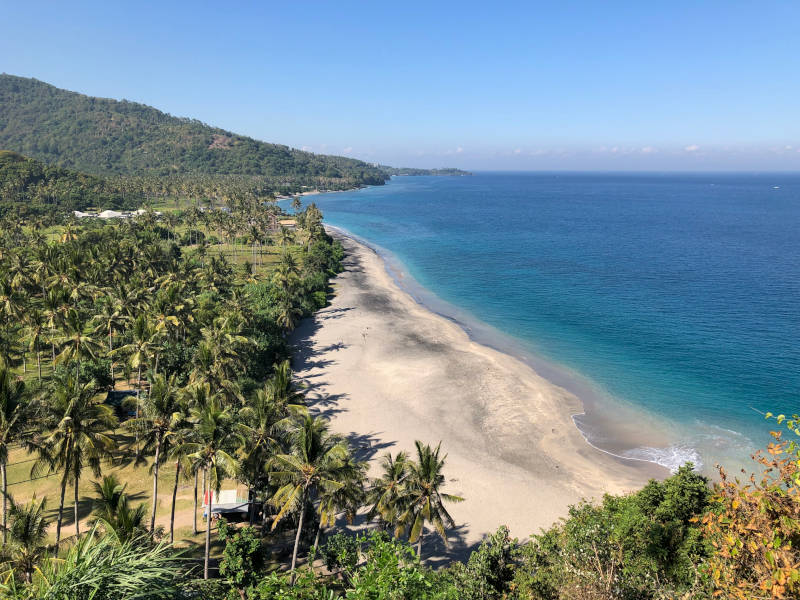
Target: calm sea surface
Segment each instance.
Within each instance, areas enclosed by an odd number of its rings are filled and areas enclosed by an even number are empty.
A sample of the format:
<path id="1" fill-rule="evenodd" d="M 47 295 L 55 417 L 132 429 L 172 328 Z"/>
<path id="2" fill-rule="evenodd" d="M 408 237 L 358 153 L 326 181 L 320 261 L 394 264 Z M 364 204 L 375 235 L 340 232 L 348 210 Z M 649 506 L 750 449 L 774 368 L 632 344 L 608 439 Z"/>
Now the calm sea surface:
<path id="1" fill-rule="evenodd" d="M 434 298 L 458 312 L 453 316 L 478 330 L 485 323 L 483 336 L 498 346 L 509 346 L 585 399 L 587 414 L 576 421 L 590 442 L 612 452 L 671 466 L 690 459 L 710 470 L 715 462 L 744 463 L 750 450 L 765 443 L 768 426 L 756 411 L 800 412 L 800 175 L 776 174 L 633 175 L 484 173 L 469 177 L 396 177 L 384 187 L 310 197 L 323 211 L 327 222 L 351 232 L 384 250 Z"/>

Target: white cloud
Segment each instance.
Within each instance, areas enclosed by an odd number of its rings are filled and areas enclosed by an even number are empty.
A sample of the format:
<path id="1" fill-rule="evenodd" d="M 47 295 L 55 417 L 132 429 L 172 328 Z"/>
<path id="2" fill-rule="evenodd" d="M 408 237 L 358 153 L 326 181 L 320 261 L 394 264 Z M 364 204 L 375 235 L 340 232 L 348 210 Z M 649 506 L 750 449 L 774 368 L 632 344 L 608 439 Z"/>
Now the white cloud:
<path id="1" fill-rule="evenodd" d="M 646 146 L 641 148 L 641 150 L 640 150 L 642 154 L 650 154 L 657 153 L 658 149 L 654 147 L 650 146 Z"/>
<path id="2" fill-rule="evenodd" d="M 310 146 L 305 145 L 300 149 L 303 151 L 310 152 L 312 151 L 312 147 Z"/>
<path id="3" fill-rule="evenodd" d="M 518 155 L 522 153 L 522 150 L 519 148 L 518 148 L 513 151 L 514 154 Z"/>
<path id="4" fill-rule="evenodd" d="M 690 153 L 698 151 L 701 147 L 695 144 L 692 144 L 687 146 L 684 149 L 685 152 L 689 152 Z"/>
<path id="5" fill-rule="evenodd" d="M 456 153 L 463 153 L 464 149 L 463 148 L 459 146 L 456 150 Z"/>
<path id="6" fill-rule="evenodd" d="M 345 148 L 344 147 L 342 151 L 344 154 L 348 154 L 352 153 L 353 149 L 351 146 L 349 146 Z"/>

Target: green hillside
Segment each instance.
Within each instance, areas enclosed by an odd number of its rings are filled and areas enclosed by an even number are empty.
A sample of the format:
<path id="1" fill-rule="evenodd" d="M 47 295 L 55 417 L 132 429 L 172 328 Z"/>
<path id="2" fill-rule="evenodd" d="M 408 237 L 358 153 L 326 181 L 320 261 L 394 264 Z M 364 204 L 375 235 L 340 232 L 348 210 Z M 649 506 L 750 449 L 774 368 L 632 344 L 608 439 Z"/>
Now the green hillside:
<path id="1" fill-rule="evenodd" d="M 473 174 L 470 172 L 454 168 L 423 169 L 417 168 L 398 168 L 382 165 L 381 167 L 387 174 L 395 176 L 469 176 Z"/>
<path id="2" fill-rule="evenodd" d="M 124 194 L 117 182 L 101 177 L 71 171 L 57 166 L 47 165 L 11 151 L 0 151 L 0 215 L 22 217 L 47 214 L 55 211 L 80 210 L 88 207 L 115 208 L 132 208 L 137 206 L 142 194 Z"/>
<path id="3" fill-rule="evenodd" d="M 88 96 L 60 89 L 37 80 L 0 73 L 0 148 L 16 151 L 50 164 L 94 174 L 175 175 L 196 174 L 264 177 L 275 190 L 296 190 L 304 186 L 328 189 L 343 189 L 363 185 L 383 184 L 388 175 L 379 167 L 354 159 L 310 153 L 275 144 L 266 143 L 210 126 L 196 120 L 175 117 L 143 104 Z"/>

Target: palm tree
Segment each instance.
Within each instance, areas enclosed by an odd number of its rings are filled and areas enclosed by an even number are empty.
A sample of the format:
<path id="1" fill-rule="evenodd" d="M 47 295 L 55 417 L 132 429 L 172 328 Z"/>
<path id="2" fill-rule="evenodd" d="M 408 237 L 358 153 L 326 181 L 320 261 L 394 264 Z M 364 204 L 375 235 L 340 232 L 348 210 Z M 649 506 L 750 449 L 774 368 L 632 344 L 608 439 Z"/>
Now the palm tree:
<path id="1" fill-rule="evenodd" d="M 145 315 L 141 313 L 135 320 L 131 331 L 132 337 L 132 341 L 125 345 L 114 350 L 111 354 L 114 355 L 120 353 L 128 356 L 131 367 L 137 369 L 137 393 L 136 416 L 138 419 L 139 413 L 139 402 L 141 387 L 141 379 L 142 367 L 148 365 L 150 359 L 156 348 L 157 342 L 157 334 L 150 325 Z"/>
<path id="2" fill-rule="evenodd" d="M 366 479 L 367 464 L 363 462 L 357 462 L 350 456 L 342 466 L 338 478 L 343 485 L 337 488 L 321 488 L 319 492 L 319 499 L 317 510 L 319 517 L 319 523 L 314 542 L 315 547 L 319 546 L 320 537 L 325 527 L 334 527 L 338 513 L 343 512 L 346 520 L 350 525 L 354 522 L 356 514 L 363 505 L 366 498 L 364 483 Z"/>
<path id="3" fill-rule="evenodd" d="M 46 496 L 38 501 L 34 492 L 32 499 L 25 505 L 19 504 L 10 496 L 6 496 L 10 502 L 10 525 L 3 528 L 4 535 L 9 534 L 10 542 L 4 548 L 2 553 L 3 561 L 11 567 L 11 572 L 22 573 L 26 583 L 31 583 L 33 573 L 37 565 L 44 559 L 47 549 L 47 529 L 49 525 L 45 517 L 46 511 Z"/>
<path id="4" fill-rule="evenodd" d="M 291 567 L 293 582 L 300 539 L 303 526 L 306 506 L 313 496 L 321 491 L 330 493 L 344 486 L 344 473 L 349 456 L 347 445 L 341 437 L 328 433 L 328 422 L 320 417 L 314 418 L 306 414 L 290 435 L 290 453 L 276 455 L 274 470 L 269 474 L 280 486 L 270 501 L 279 509 L 272 526 L 273 530 L 286 515 L 296 513 L 299 517 L 293 552 Z"/>
<path id="5" fill-rule="evenodd" d="M 293 373 L 290 365 L 290 361 L 287 359 L 279 363 L 273 364 L 273 374 L 265 386 L 265 392 L 269 394 L 277 402 L 286 406 L 296 405 L 301 406 L 304 402 L 304 395 L 293 386 Z"/>
<path id="6" fill-rule="evenodd" d="M 135 508 L 131 508 L 125 491 L 127 484 L 122 484 L 115 475 L 103 476 L 102 482 L 93 482 L 95 492 L 92 514 L 95 523 L 102 523 L 107 533 L 113 534 L 121 544 L 122 543 L 141 537 L 146 531 L 144 524 L 146 516 L 146 504 L 140 504 Z"/>
<path id="7" fill-rule="evenodd" d="M 150 524 L 151 535 L 154 531 L 157 506 L 159 468 L 163 460 L 162 449 L 168 438 L 180 423 L 181 418 L 179 396 L 179 389 L 176 383 L 176 375 L 174 374 L 168 378 L 163 375 L 155 375 L 152 379 L 149 392 L 141 403 L 141 412 L 140 417 L 127 421 L 126 426 L 139 434 L 144 441 L 144 449 L 152 448 L 154 455 L 152 468 L 153 478 L 152 510 Z"/>
<path id="8" fill-rule="evenodd" d="M 125 322 L 126 318 L 122 311 L 122 305 L 120 301 L 110 298 L 101 305 L 93 320 L 96 324 L 95 334 L 100 334 L 101 332 L 108 337 L 108 353 L 110 357 L 114 351 L 113 342 L 113 336 L 116 329 Z M 114 363 L 112 358 L 110 366 L 110 371 L 112 382 L 112 388 L 115 387 L 115 382 Z"/>
<path id="9" fill-rule="evenodd" d="M 100 476 L 101 459 L 110 457 L 115 444 L 107 432 L 116 426 L 117 420 L 111 408 L 102 402 L 102 397 L 97 396 L 92 381 L 82 386 L 70 377 L 56 381 L 52 395 L 43 403 L 41 424 L 45 432 L 30 440 L 29 446 L 40 455 L 32 470 L 32 477 L 47 469 L 50 473 L 62 471 L 59 508 L 56 533 L 56 547 L 60 542 L 65 492 L 68 480 L 74 483 L 74 511 L 76 534 L 80 536 L 78 506 L 78 488 L 83 469 L 88 466 L 96 477 Z"/>
<path id="10" fill-rule="evenodd" d="M 188 411 L 185 403 L 181 403 L 169 439 L 170 443 L 169 456 L 176 462 L 176 469 L 172 493 L 170 520 L 170 543 L 174 542 L 174 528 L 176 501 L 178 486 L 181 478 L 186 472 L 195 471 L 195 497 L 194 526 L 196 535 L 196 526 L 197 480 L 196 471 L 192 462 L 185 453 L 186 444 L 196 440 L 194 428 L 188 419 Z"/>
<path id="11" fill-rule="evenodd" d="M 261 389 L 257 390 L 249 403 L 239 412 L 246 441 L 242 449 L 242 472 L 248 487 L 248 501 L 253 502 L 253 488 L 263 488 L 268 474 L 268 468 L 273 456 L 279 449 L 286 437 L 294 417 L 305 414 L 306 408 L 300 404 L 289 402 L 302 401 L 302 396 L 296 393 L 280 379 L 275 374 Z M 252 503 L 249 511 L 251 524 L 253 519 Z"/>
<path id="12" fill-rule="evenodd" d="M 41 361 L 41 353 L 40 351 L 41 343 L 45 333 L 46 324 L 44 316 L 38 308 L 34 307 L 30 307 L 25 314 L 25 318 L 28 343 L 28 349 L 36 354 L 37 366 L 38 381 L 42 379 Z"/>
<path id="13" fill-rule="evenodd" d="M 401 511 L 401 501 L 404 489 L 404 484 L 410 468 L 410 461 L 406 452 L 399 452 L 394 458 L 389 452 L 381 458 L 382 475 L 373 481 L 367 498 L 372 505 L 367 515 L 370 520 L 378 516 L 387 527 L 396 527 L 398 515 Z"/>
<path id="14" fill-rule="evenodd" d="M 286 247 L 292 243 L 294 239 L 292 232 L 286 226 L 281 226 L 279 232 L 279 242 L 282 247 Z"/>
<path id="15" fill-rule="evenodd" d="M 3 546 L 7 541 L 7 467 L 10 447 L 21 439 L 25 425 L 24 416 L 27 405 L 27 396 L 25 386 L 23 382 L 15 378 L 11 371 L 6 366 L 0 366 L 0 476 L 2 480 L 2 508 Z"/>
<path id="16" fill-rule="evenodd" d="M 197 462 L 198 466 L 205 471 L 209 486 L 209 491 L 219 493 L 223 478 L 233 477 L 239 472 L 239 464 L 232 454 L 233 450 L 241 445 L 243 438 L 240 426 L 229 409 L 223 407 L 218 394 L 209 398 L 205 405 L 193 408 L 191 412 L 198 440 L 184 444 L 183 452 L 192 460 Z M 204 579 L 208 579 L 210 544 L 210 532 L 213 504 L 213 493 L 208 494 L 205 545 Z"/>
<path id="17" fill-rule="evenodd" d="M 405 529 L 410 528 L 409 543 L 417 542 L 417 552 L 420 559 L 425 522 L 434 526 L 445 544 L 448 544 L 446 527 L 452 528 L 456 525 L 444 506 L 444 502 L 462 502 L 463 498 L 445 493 L 440 490 L 446 482 L 443 473 L 446 455 L 440 458 L 440 443 L 435 449 L 417 440 L 415 444 L 417 453 L 417 461 L 410 463 L 408 476 L 405 483 L 401 505 L 405 505 L 405 510 L 399 517 L 399 524 Z"/>
<path id="18" fill-rule="evenodd" d="M 286 294 L 281 294 L 279 298 L 278 310 L 276 318 L 277 324 L 283 328 L 288 333 L 296 326 L 302 314 L 302 310 L 296 305 L 294 297 Z"/>
<path id="19" fill-rule="evenodd" d="M 193 501 L 193 535 L 197 535 L 198 531 L 197 524 L 198 494 L 198 478 L 201 470 L 203 474 L 203 493 L 205 489 L 205 472 L 201 467 L 198 461 L 191 458 L 191 449 L 187 446 L 189 442 L 197 442 L 196 433 L 191 418 L 191 411 L 205 406 L 213 396 L 210 385 L 206 382 L 200 383 L 192 383 L 190 378 L 190 384 L 183 389 L 182 396 L 183 403 L 190 416 L 187 425 L 188 431 L 185 436 L 184 443 L 173 448 L 173 453 L 177 456 L 181 456 L 185 462 L 188 469 L 192 471 L 194 478 Z"/>
<path id="20" fill-rule="evenodd" d="M 76 361 L 75 381 L 79 382 L 79 369 L 81 360 L 87 358 L 96 358 L 101 346 L 91 334 L 86 332 L 86 324 L 78 312 L 74 309 L 70 309 L 62 325 L 63 334 L 58 341 L 65 347 L 55 360 L 55 364 L 67 361 Z"/>

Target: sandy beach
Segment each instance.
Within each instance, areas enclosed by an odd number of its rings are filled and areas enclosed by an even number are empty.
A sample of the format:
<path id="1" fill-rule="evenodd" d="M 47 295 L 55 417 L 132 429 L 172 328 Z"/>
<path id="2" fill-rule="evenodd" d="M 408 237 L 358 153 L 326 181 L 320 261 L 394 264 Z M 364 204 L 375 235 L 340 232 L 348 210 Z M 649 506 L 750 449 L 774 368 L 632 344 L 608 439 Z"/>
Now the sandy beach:
<path id="1" fill-rule="evenodd" d="M 465 497 L 465 501 L 448 507 L 458 526 L 451 534 L 451 549 L 446 553 L 435 535 L 427 535 L 424 553 L 429 556 L 461 556 L 504 523 L 516 537 L 524 538 L 566 515 L 568 506 L 586 498 L 599 498 L 604 492 L 621 493 L 641 487 L 650 477 L 667 475 L 666 471 L 647 463 L 621 460 L 590 447 L 575 426 L 571 416 L 582 411 L 579 399 L 537 375 L 529 366 L 510 356 L 473 342 L 462 328 L 455 323 L 422 307 L 396 284 L 386 271 L 382 258 L 371 249 L 346 237 L 341 238 L 347 252 L 345 271 L 334 280 L 331 304 L 300 325 L 292 337 L 297 349 L 294 368 L 299 379 L 305 383 L 312 409 L 330 418 L 333 430 L 348 436 L 363 460 L 371 460 L 371 475 L 378 474 L 378 458 L 386 452 L 413 451 L 415 439 L 435 445 L 440 442 L 447 455 L 447 491 Z"/>

